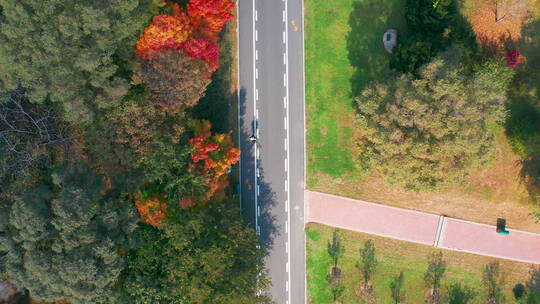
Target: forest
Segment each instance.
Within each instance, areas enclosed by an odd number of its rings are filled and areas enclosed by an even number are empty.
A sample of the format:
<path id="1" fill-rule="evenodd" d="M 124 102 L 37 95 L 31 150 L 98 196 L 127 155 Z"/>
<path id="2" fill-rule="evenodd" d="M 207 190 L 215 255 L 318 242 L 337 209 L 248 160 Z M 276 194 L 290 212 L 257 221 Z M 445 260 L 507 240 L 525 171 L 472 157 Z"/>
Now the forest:
<path id="1" fill-rule="evenodd" d="M 263 271 L 264 251 L 257 246 L 257 236 L 241 217 L 237 195 L 231 186 L 241 151 L 235 147 L 234 128 L 224 117 L 215 118 L 215 111 L 229 112 L 227 72 L 231 64 L 230 32 L 233 28 L 235 4 L 232 0 L 195 0 L 166 2 L 162 0 L 83 1 L 67 0 L 0 0 L 0 272 L 4 281 L 16 287 L 19 292 L 13 303 L 196 303 L 269 303 L 264 291 L 268 284 Z"/>

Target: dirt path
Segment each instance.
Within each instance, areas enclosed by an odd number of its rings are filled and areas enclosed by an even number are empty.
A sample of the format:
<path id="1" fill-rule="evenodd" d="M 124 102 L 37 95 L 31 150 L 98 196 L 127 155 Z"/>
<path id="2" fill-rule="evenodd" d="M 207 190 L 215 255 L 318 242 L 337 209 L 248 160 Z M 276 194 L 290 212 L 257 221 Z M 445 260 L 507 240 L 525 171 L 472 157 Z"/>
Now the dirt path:
<path id="1" fill-rule="evenodd" d="M 540 264 L 540 234 L 510 229 L 509 235 L 503 235 L 496 233 L 495 226 L 477 223 L 416 211 L 388 206 L 316 192 L 307 191 L 306 196 L 308 200 L 306 222 L 315 222 L 350 230 L 373 234 L 401 240 L 431 245 L 441 248 L 472 253 L 523 262 Z"/>

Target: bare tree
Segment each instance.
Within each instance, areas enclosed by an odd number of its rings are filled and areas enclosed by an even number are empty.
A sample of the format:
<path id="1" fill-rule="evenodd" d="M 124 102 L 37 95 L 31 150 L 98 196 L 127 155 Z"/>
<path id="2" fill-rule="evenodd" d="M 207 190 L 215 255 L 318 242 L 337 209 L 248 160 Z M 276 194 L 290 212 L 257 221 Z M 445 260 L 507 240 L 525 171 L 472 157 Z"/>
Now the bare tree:
<path id="1" fill-rule="evenodd" d="M 528 0 L 491 0 L 495 17 L 495 22 L 499 22 L 511 17 L 523 18 L 527 14 Z"/>
<path id="2" fill-rule="evenodd" d="M 30 104 L 25 97 L 21 90 L 0 94 L 0 180 L 7 178 L 11 179 L 25 175 L 30 169 L 35 167 L 47 157 L 50 147 L 61 145 L 66 143 L 74 137 L 69 132 L 70 126 L 57 116 L 52 107 Z"/>

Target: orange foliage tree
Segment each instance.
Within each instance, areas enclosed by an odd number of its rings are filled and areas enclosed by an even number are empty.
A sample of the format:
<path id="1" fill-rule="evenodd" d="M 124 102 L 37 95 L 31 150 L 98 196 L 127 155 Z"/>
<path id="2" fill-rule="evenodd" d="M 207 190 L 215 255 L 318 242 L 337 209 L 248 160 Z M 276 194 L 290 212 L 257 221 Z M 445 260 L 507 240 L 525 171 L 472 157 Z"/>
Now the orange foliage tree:
<path id="1" fill-rule="evenodd" d="M 140 199 L 136 200 L 135 205 L 139 213 L 141 220 L 146 223 L 155 227 L 158 227 L 159 222 L 166 218 L 165 212 L 168 206 L 163 200 L 168 196 L 165 194 L 155 194 L 145 199 Z"/>
<path id="2" fill-rule="evenodd" d="M 213 72 L 218 69 L 219 53 L 219 38 L 218 34 L 226 23 L 234 17 L 231 12 L 234 8 L 234 3 L 230 0 L 191 0 L 187 5 L 187 12 L 182 9 L 177 3 L 168 2 L 167 4 L 172 10 L 172 15 L 163 14 L 154 17 L 153 22 L 144 31 L 137 43 L 136 54 L 140 59 L 151 59 L 157 57 L 159 51 L 165 50 L 182 51 L 188 56 L 206 62 L 209 72 Z"/>
<path id="3" fill-rule="evenodd" d="M 191 34 L 194 28 L 191 18 L 188 17 L 178 4 L 174 3 L 167 3 L 172 9 L 173 15 L 162 14 L 154 17 L 151 24 L 146 28 L 136 44 L 136 49 L 135 54 L 142 59 L 150 59 L 155 58 L 160 50 L 176 50 L 180 49 L 181 44 L 185 42 Z"/>
<path id="4" fill-rule="evenodd" d="M 191 172 L 195 172 L 205 177 L 204 181 L 209 188 L 206 194 L 199 200 L 207 201 L 213 198 L 219 199 L 223 199 L 225 195 L 224 189 L 228 186 L 227 171 L 240 160 L 240 150 L 235 147 L 230 134 L 218 134 L 212 135 L 211 130 L 211 123 L 206 120 L 194 122 L 195 136 L 188 141 L 188 144 L 193 147 L 191 158 L 191 163 L 189 169 Z M 195 204 L 193 198 L 186 197 L 180 201 L 181 208 L 187 208 Z"/>

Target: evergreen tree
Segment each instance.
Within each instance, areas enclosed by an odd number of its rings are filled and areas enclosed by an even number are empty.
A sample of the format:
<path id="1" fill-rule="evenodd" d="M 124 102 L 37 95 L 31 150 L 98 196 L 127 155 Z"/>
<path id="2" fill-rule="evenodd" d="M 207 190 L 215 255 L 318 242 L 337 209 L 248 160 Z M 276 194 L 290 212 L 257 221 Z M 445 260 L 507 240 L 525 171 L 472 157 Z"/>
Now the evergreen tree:
<path id="1" fill-rule="evenodd" d="M 459 283 L 454 283 L 447 287 L 447 292 L 446 296 L 448 304 L 466 304 L 472 301 L 478 294 L 472 287 L 467 286 L 463 286 Z"/>
<path id="2" fill-rule="evenodd" d="M 185 196 L 198 197 L 202 195 L 208 191 L 208 184 L 205 183 L 206 176 L 201 175 L 189 169 L 191 161 L 191 147 L 181 144 L 174 144 L 164 141 L 155 141 L 155 152 L 148 157 L 144 158 L 143 164 L 146 180 L 158 188 L 160 192 L 167 192 L 170 201 L 174 202 L 176 208 L 178 200 Z"/>
<path id="3" fill-rule="evenodd" d="M 124 267 L 124 259 L 121 253 L 129 249 L 136 238 L 132 234 L 138 226 L 137 214 L 130 202 L 106 196 L 107 190 L 103 182 L 103 177 L 92 172 L 89 167 L 81 163 L 69 164 L 56 169 L 51 176 L 52 185 L 46 184 L 38 185 L 22 193 L 16 201 L 0 209 L 0 252 L 6 252 L 5 270 L 8 274 L 11 282 L 20 287 L 28 289 L 35 299 L 50 301 L 65 299 L 74 304 L 99 303 L 112 303 L 116 299 L 115 286 L 120 274 Z"/>
<path id="4" fill-rule="evenodd" d="M 231 199 L 221 202 L 211 202 L 207 205 L 174 212 L 171 216 L 160 223 L 161 231 L 147 226 L 144 231 L 143 246 L 128 254 L 128 266 L 123 288 L 125 292 L 124 303 L 136 304 L 203 303 L 228 304 L 243 303 L 268 303 L 268 297 L 258 295 L 258 290 L 264 291 L 267 283 L 263 269 L 264 252 L 256 246 L 258 241 L 255 232 L 246 226 L 239 214 L 237 201 Z"/>
<path id="5" fill-rule="evenodd" d="M 444 53 L 419 70 L 420 78 L 416 79 L 410 75 L 402 75 L 386 82 L 373 84 L 364 90 L 356 100 L 358 110 L 357 119 L 357 126 L 362 135 L 359 140 L 360 153 L 360 163 L 366 167 L 379 170 L 388 183 L 416 190 L 431 190 L 458 183 L 464 179 L 472 168 L 484 163 L 490 156 L 494 145 L 494 137 L 487 127 L 491 124 L 501 122 L 505 116 L 504 104 L 506 91 L 513 72 L 500 61 L 491 61 L 481 66 L 474 73 L 465 69 L 460 62 L 460 53 L 456 48 Z"/>
<path id="6" fill-rule="evenodd" d="M 96 109 L 106 108 L 117 103 L 127 91 L 128 79 L 119 72 L 115 57 L 126 59 L 132 56 L 138 32 L 142 31 L 142 26 L 149 18 L 148 0 L 127 0 L 119 1 L 101 0 L 87 1 L 65 0 L 24 0 L 18 1 L 0 0 L 1 13 L 0 24 L 0 90 L 13 90 L 24 87 L 31 102 L 42 103 L 48 100 L 62 103 L 68 120 L 79 122 L 87 122 L 91 120 Z"/>

